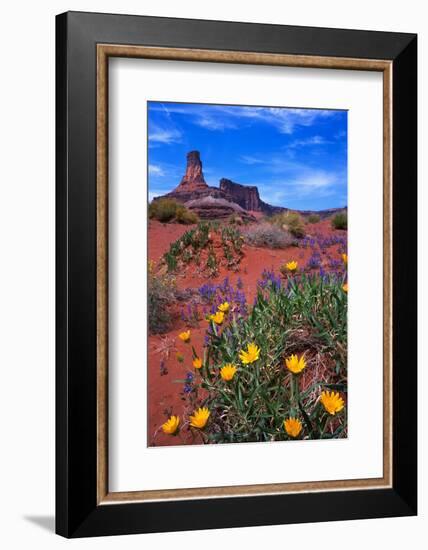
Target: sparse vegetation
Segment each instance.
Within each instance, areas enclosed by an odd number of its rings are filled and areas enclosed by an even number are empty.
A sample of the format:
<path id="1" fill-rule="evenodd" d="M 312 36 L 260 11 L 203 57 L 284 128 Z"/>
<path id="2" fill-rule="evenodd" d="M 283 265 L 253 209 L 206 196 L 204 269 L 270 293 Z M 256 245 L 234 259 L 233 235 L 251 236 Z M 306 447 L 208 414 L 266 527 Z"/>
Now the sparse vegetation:
<path id="1" fill-rule="evenodd" d="M 243 221 L 242 217 L 237 214 L 232 214 L 229 218 L 228 220 L 229 224 L 236 225 L 243 225 L 244 223 L 244 219 Z"/>
<path id="2" fill-rule="evenodd" d="M 149 333 L 152 334 L 164 333 L 170 330 L 172 318 L 169 309 L 170 305 L 175 302 L 175 279 L 168 274 L 155 273 L 153 263 L 150 262 L 148 272 L 148 311 Z"/>
<path id="3" fill-rule="evenodd" d="M 310 214 L 307 219 L 308 223 L 315 224 L 313 223 L 318 223 L 320 220 L 320 216 L 317 214 Z"/>
<path id="4" fill-rule="evenodd" d="M 305 236 L 305 225 L 303 219 L 299 213 L 295 212 L 289 211 L 274 215 L 270 218 L 267 218 L 269 222 L 282 228 L 286 230 L 290 233 L 297 238 L 301 238 Z"/>
<path id="5" fill-rule="evenodd" d="M 294 239 L 288 231 L 270 223 L 261 223 L 248 226 L 244 232 L 244 237 L 247 243 L 253 246 L 262 247 L 267 247 L 273 249 L 287 248 L 293 244 Z"/>
<path id="6" fill-rule="evenodd" d="M 200 222 L 197 227 L 186 232 L 177 240 L 171 244 L 169 250 L 165 253 L 163 258 L 167 268 L 168 272 L 172 273 L 193 262 L 203 272 L 209 276 L 214 276 L 218 274 L 221 265 L 225 265 L 228 269 L 237 270 L 243 254 L 242 250 L 243 238 L 239 230 L 232 226 L 221 227 L 218 222 Z M 223 254 L 218 253 L 221 249 Z"/>
<path id="7" fill-rule="evenodd" d="M 332 219 L 332 227 L 335 229 L 347 229 L 347 213 L 345 212 L 342 212 L 335 214 Z"/>
<path id="8" fill-rule="evenodd" d="M 150 202 L 149 206 L 149 219 L 155 219 L 163 223 L 175 221 L 179 223 L 188 225 L 198 223 L 199 219 L 197 215 L 193 212 L 192 212 L 183 205 L 172 199 L 165 198 Z"/>

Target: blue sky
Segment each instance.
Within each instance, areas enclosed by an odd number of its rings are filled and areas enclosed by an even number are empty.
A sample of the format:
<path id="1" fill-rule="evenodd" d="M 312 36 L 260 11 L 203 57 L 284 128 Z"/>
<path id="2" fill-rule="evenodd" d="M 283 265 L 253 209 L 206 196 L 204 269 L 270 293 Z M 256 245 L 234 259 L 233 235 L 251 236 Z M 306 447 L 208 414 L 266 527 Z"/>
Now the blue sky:
<path id="1" fill-rule="evenodd" d="M 332 110 L 261 107 L 153 102 L 148 102 L 148 120 L 149 198 L 167 193 L 177 186 L 185 171 L 187 151 L 200 150 L 205 179 L 210 186 L 218 187 L 220 178 L 224 177 L 245 185 L 256 185 L 263 200 L 270 204 L 292 208 L 318 210 L 347 205 L 347 111 Z"/>

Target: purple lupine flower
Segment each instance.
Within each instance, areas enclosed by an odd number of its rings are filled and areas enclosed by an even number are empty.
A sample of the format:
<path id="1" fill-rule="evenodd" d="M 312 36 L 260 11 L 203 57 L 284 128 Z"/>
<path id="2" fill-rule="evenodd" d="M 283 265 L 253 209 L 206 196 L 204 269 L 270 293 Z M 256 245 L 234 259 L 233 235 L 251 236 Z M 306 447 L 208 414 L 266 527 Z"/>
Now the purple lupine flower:
<path id="1" fill-rule="evenodd" d="M 311 269 L 316 269 L 320 267 L 321 265 L 321 261 L 320 254 L 317 252 L 313 252 L 311 256 L 308 261 L 307 266 L 308 267 Z"/>

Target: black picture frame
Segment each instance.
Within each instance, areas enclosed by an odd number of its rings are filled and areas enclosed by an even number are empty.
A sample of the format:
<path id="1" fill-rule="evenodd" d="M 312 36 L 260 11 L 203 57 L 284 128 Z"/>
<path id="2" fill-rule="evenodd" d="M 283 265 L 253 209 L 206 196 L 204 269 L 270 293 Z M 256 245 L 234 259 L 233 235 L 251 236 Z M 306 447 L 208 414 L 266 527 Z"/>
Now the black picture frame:
<path id="1" fill-rule="evenodd" d="M 417 35 L 408 34 L 166 18 L 71 12 L 56 16 L 56 377 L 56 533 L 66 537 L 78 537 L 326 521 L 415 515 L 417 511 L 417 217 Z M 391 61 L 393 101 L 392 116 L 392 274 L 393 278 L 392 341 L 393 480 L 390 488 L 280 494 L 272 495 L 122 503 L 97 504 L 97 348 L 96 281 L 97 265 L 96 184 L 97 162 L 96 48 L 99 43 L 197 49 L 269 53 Z"/>

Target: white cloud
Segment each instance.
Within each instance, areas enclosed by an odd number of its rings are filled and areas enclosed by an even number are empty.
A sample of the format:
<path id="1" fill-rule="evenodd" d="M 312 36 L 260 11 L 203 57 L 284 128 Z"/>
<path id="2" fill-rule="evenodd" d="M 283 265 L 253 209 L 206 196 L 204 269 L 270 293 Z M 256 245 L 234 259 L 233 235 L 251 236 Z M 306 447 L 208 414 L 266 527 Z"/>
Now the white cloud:
<path id="1" fill-rule="evenodd" d="M 160 127 L 155 124 L 151 123 L 149 131 L 149 144 L 153 143 L 157 143 L 168 144 L 181 142 L 182 136 L 180 131 L 173 127 Z"/>
<path id="2" fill-rule="evenodd" d="M 275 127 L 280 133 L 287 134 L 292 134 L 297 126 L 302 126 L 306 127 L 311 126 L 321 119 L 334 116 L 336 112 L 330 110 L 304 109 L 272 107 L 243 107 L 241 113 L 243 117 L 255 119 Z"/>
<path id="3" fill-rule="evenodd" d="M 261 198 L 267 203 L 279 206 L 287 206 L 292 200 L 301 199 L 320 199 L 325 197 L 334 196 L 344 188 L 346 189 L 346 177 L 334 172 L 323 170 L 309 168 L 303 165 L 297 167 L 297 163 L 293 170 L 288 172 L 284 172 L 270 171 L 275 176 L 256 182 L 246 182 L 245 185 L 256 185 L 259 190 Z M 343 197 L 343 190 L 340 196 Z"/>
<path id="4" fill-rule="evenodd" d="M 328 190 L 337 183 L 337 176 L 333 173 L 321 171 L 310 171 L 306 174 L 304 174 L 288 184 L 301 196 L 305 196 L 314 193 L 326 192 Z"/>
<path id="5" fill-rule="evenodd" d="M 159 165 L 155 164 L 149 164 L 148 171 L 150 175 L 158 176 L 161 177 L 165 176 L 165 172 L 163 168 Z"/>
<path id="6" fill-rule="evenodd" d="M 242 128 L 243 124 L 250 125 L 257 121 L 273 126 L 281 133 L 292 134 L 297 126 L 310 127 L 321 119 L 336 116 L 336 111 L 328 110 L 279 107 L 235 106 L 195 104 L 168 104 L 167 107 L 161 103 L 150 105 L 150 110 L 166 114 L 169 119 L 172 113 L 186 115 L 188 121 L 213 131 L 221 131 L 225 129 Z"/>
<path id="7" fill-rule="evenodd" d="M 264 161 L 257 157 L 253 156 L 246 155 L 242 155 L 240 158 L 241 161 L 246 164 L 251 165 L 260 164 L 264 164 Z"/>
<path id="8" fill-rule="evenodd" d="M 321 136 L 317 135 L 303 139 L 299 139 L 295 140 L 285 147 L 290 147 L 292 148 L 319 145 L 327 145 L 333 143 L 332 141 L 326 139 Z"/>
<path id="9" fill-rule="evenodd" d="M 230 121 L 219 117 L 215 117 L 206 115 L 204 116 L 197 117 L 194 119 L 194 123 L 200 126 L 209 130 L 216 131 L 222 131 L 226 129 L 233 129 L 237 126 Z"/>

